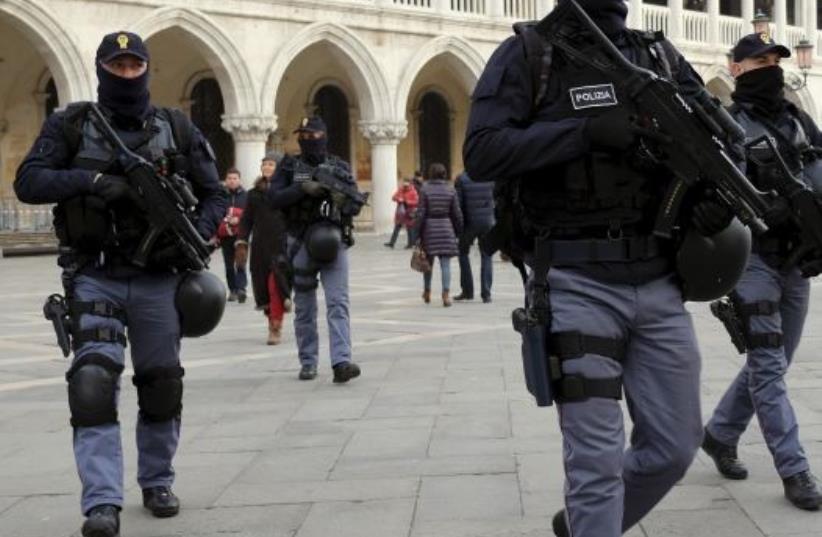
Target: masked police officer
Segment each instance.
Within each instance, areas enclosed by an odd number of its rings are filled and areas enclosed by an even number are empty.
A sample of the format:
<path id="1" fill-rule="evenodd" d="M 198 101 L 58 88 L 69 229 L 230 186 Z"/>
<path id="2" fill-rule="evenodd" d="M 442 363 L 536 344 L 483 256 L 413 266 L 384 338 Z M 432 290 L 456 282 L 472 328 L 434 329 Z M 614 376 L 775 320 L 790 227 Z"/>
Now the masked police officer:
<path id="1" fill-rule="evenodd" d="M 138 482 L 143 492 L 143 505 L 159 518 L 177 515 L 180 503 L 170 488 L 176 475 L 171 463 L 179 442 L 183 371 L 179 356 L 181 331 L 187 330 L 175 304 L 187 280 L 172 267 L 177 266 L 173 247 L 160 241 L 144 269 L 132 263 L 135 250 L 147 231 L 147 223 L 112 146 L 92 121 L 91 103 L 76 103 L 48 118 L 33 148 L 19 168 L 14 187 L 19 198 L 26 203 L 56 203 L 55 227 L 60 242 L 64 284 L 71 314 L 74 359 L 67 375 L 75 458 L 82 485 L 82 511 L 87 518 L 82 528 L 83 537 L 112 537 L 119 534 L 119 511 L 123 504 L 123 463 L 117 404 L 126 343 L 130 343 L 140 410 L 137 426 Z M 149 53 L 140 37 L 127 31 L 105 35 L 97 51 L 98 107 L 130 150 L 188 179 L 199 202 L 196 229 L 205 240 L 213 236 L 226 209 L 213 156 L 207 141 L 181 112 L 151 106 L 149 92 Z M 200 297 L 186 295 L 181 300 L 203 307 Z M 225 304 L 224 288 L 218 287 L 216 300 Z"/>
<path id="2" fill-rule="evenodd" d="M 464 149 L 466 169 L 473 179 L 517 184 L 516 239 L 531 269 L 528 297 L 532 307 L 547 282 L 549 304 L 541 308 L 547 318 L 549 354 L 558 359 L 554 397 L 557 401 L 564 446 L 565 508 L 553 518 L 555 535 L 581 537 L 618 537 L 644 517 L 686 472 L 702 440 L 699 385 L 700 358 L 690 316 L 685 310 L 675 269 L 673 241 L 654 237 L 654 220 L 672 178 L 671 170 L 641 162 L 639 148 L 655 143 L 636 121 L 637 113 L 630 98 L 614 80 L 578 60 L 573 51 L 539 42 L 534 46 L 534 30 L 517 25 L 517 33 L 496 49 L 475 89 Z M 577 0 L 582 7 L 626 59 L 675 82 L 686 98 L 704 91 L 701 81 L 688 63 L 660 36 L 625 29 L 627 6 L 622 0 Z M 682 214 L 680 225 L 707 237 L 727 228 L 732 219 L 726 208 L 700 193 Z M 629 448 L 625 451 L 623 417 L 619 401 L 624 390 L 634 425 Z M 578 18 L 561 27 L 564 35 L 591 35 Z"/>
<path id="3" fill-rule="evenodd" d="M 317 329 L 317 305 L 316 290 L 320 280 L 325 294 L 330 343 L 330 351 L 334 383 L 344 383 L 360 375 L 360 368 L 352 362 L 351 350 L 348 281 L 348 249 L 353 243 L 353 218 L 360 209 L 340 210 L 348 203 L 315 178 L 318 168 L 326 169 L 345 187 L 357 189 L 347 163 L 327 152 L 327 130 L 324 122 L 320 117 L 303 118 L 296 132 L 301 151 L 297 157 L 286 156 L 279 165 L 268 191 L 268 198 L 274 208 L 282 210 L 286 214 L 287 246 L 292 271 L 295 313 L 295 332 L 301 365 L 300 380 L 313 380 L 317 375 L 319 341 Z"/>
<path id="4" fill-rule="evenodd" d="M 720 473 L 731 479 L 745 479 L 749 473 L 737 456 L 737 443 L 755 414 L 784 486 L 784 494 L 793 504 L 802 509 L 815 510 L 822 504 L 822 494 L 809 469 L 809 463 L 799 440 L 797 419 L 788 398 L 784 377 L 799 343 L 808 308 L 810 288 L 807 277 L 819 272 L 819 260 L 812 260 L 797 267 L 786 267 L 786 262 L 800 231 L 790 220 L 786 203 L 784 210 L 770 218 L 770 231 L 755 238 L 750 262 L 731 299 L 743 324 L 747 351 L 746 363 L 723 397 L 706 427 L 703 448 L 713 459 Z M 802 177 L 809 186 L 822 185 L 822 164 L 816 160 L 822 145 L 822 135 L 811 118 L 786 100 L 784 94 L 784 74 L 779 60 L 791 56 L 787 48 L 774 42 L 767 33 L 744 36 L 734 48 L 731 71 L 736 80 L 731 113 L 745 130 L 749 157 L 747 173 L 753 183 L 764 191 L 776 189 L 775 181 L 785 181 L 772 166 L 773 153 L 761 139 L 764 135 L 773 141 L 793 173 Z"/>

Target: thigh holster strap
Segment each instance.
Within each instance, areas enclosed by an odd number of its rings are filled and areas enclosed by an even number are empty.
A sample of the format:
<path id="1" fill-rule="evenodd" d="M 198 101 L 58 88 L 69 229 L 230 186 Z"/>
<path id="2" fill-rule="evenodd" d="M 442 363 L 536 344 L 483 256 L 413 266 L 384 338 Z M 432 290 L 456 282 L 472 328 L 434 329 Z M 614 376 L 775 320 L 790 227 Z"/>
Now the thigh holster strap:
<path id="1" fill-rule="evenodd" d="M 125 324 L 126 322 L 126 315 L 124 310 L 106 301 L 72 301 L 70 304 L 70 310 L 78 319 L 80 314 L 88 314 L 97 316 L 114 318 Z"/>
<path id="2" fill-rule="evenodd" d="M 781 333 L 761 333 L 759 334 L 748 334 L 746 338 L 749 350 L 757 348 L 779 348 L 783 346 L 783 338 Z"/>
<path id="3" fill-rule="evenodd" d="M 622 400 L 622 377 L 600 378 L 595 379 L 587 378 L 577 375 L 564 375 L 561 379 L 556 382 L 557 396 L 557 400 L 561 403 L 584 401 L 592 397 L 613 399 L 618 400 Z"/>
<path id="4" fill-rule="evenodd" d="M 98 327 L 89 329 L 81 330 L 74 332 L 73 339 L 73 343 L 75 351 L 82 345 L 87 342 L 117 343 L 125 347 L 127 346 L 127 340 L 126 336 L 115 329 L 110 327 Z"/>
<path id="5" fill-rule="evenodd" d="M 750 303 L 743 303 L 737 299 L 736 305 L 740 314 L 744 317 L 757 316 L 768 316 L 773 315 L 779 311 L 779 305 L 777 302 L 767 301 L 761 301 Z"/>
<path id="6" fill-rule="evenodd" d="M 624 361 L 626 344 L 624 340 L 583 334 L 576 331 L 551 333 L 549 340 L 549 350 L 550 354 L 558 356 L 562 361 L 581 357 L 586 354 L 594 354 L 610 358 L 618 362 Z"/>

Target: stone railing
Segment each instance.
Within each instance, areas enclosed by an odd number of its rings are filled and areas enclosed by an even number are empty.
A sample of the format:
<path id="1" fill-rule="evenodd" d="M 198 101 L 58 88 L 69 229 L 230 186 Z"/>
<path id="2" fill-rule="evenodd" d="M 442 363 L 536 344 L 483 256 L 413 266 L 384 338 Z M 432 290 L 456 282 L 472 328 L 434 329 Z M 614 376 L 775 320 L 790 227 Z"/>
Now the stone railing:
<path id="1" fill-rule="evenodd" d="M 642 20 L 643 28 L 649 30 L 664 31 L 667 35 L 669 32 L 669 11 L 666 7 L 651 5 L 645 5 L 643 8 L 643 18 Z"/>
<path id="2" fill-rule="evenodd" d="M 745 22 L 742 18 L 726 16 L 720 16 L 719 25 L 719 36 L 720 44 L 729 47 L 733 46 L 745 35 L 750 32 L 750 24 Z"/>
<path id="3" fill-rule="evenodd" d="M 503 15 L 508 18 L 522 20 L 533 20 L 539 18 L 541 14 L 538 11 L 538 6 L 536 0 L 503 0 L 504 8 Z"/>
<path id="4" fill-rule="evenodd" d="M 709 18 L 707 13 L 688 10 L 684 10 L 682 17 L 682 39 L 690 42 L 707 44 L 709 42 L 708 38 L 709 32 Z"/>
<path id="5" fill-rule="evenodd" d="M 32 205 L 24 204 L 13 198 L 0 197 L 0 230 L 5 231 L 20 231 L 37 232 L 52 230 L 52 207 L 48 205 Z"/>
<path id="6" fill-rule="evenodd" d="M 784 33 L 783 44 L 792 50 L 801 40 L 806 38 L 804 28 L 793 26 L 787 26 Z M 817 55 L 819 52 L 817 49 Z"/>

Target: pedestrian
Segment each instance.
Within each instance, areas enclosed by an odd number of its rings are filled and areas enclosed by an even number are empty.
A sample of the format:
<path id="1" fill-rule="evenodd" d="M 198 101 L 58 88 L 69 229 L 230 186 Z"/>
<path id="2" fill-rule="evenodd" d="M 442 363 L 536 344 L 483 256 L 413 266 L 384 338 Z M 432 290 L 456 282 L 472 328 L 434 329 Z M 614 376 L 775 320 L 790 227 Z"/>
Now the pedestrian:
<path id="1" fill-rule="evenodd" d="M 407 241 L 406 249 L 413 247 L 412 236 L 412 231 L 414 223 L 416 209 L 418 204 L 418 194 L 416 190 L 413 186 L 411 180 L 407 179 L 402 179 L 402 183 L 392 196 L 392 199 L 397 205 L 395 212 L 395 226 L 389 241 L 383 245 L 393 249 L 398 238 L 401 229 L 405 227 L 407 235 Z"/>
<path id="2" fill-rule="evenodd" d="M 475 182 L 464 172 L 458 176 L 455 187 L 465 223 L 464 230 L 459 239 L 459 261 L 461 290 L 460 294 L 454 297 L 455 301 L 474 300 L 474 288 L 473 275 L 470 260 L 470 250 L 474 242 L 480 239 L 495 226 L 494 211 L 494 182 Z M 493 274 L 492 257 L 480 248 L 481 274 L 481 296 L 483 303 L 490 303 Z"/>
<path id="3" fill-rule="evenodd" d="M 543 37 L 542 28 L 524 23 L 494 52 L 474 90 L 464 149 L 465 167 L 472 179 L 512 186 L 509 200 L 516 240 L 530 269 L 525 308 L 514 313 L 523 338 L 523 363 L 543 368 L 541 377 L 526 368 L 529 391 L 549 390 L 557 408 L 563 440 L 563 467 L 565 474 L 565 506 L 551 522 L 556 536 L 618 537 L 640 521 L 684 475 L 700 445 L 702 435 L 699 382 L 700 358 L 691 319 L 682 302 L 682 289 L 674 272 L 676 244 L 653 234 L 657 211 L 675 177 L 667 167 L 639 166 L 635 157 L 655 144 L 636 123 L 637 106 L 616 73 L 607 75 L 583 60 L 612 59 L 599 39 L 603 32 L 625 59 L 674 82 L 685 99 L 705 92 L 698 75 L 668 41 L 653 41 L 647 33 L 626 29 L 627 4 L 620 0 L 576 0 L 602 32 L 594 32 L 568 0 L 559 1 Z M 735 229 L 728 208 L 695 188 L 677 223 L 695 232 L 696 241 Z M 627 451 L 620 399 L 624 390 L 634 427 Z M 550 48 L 546 39 L 560 35 L 568 41 Z"/>
<path id="4" fill-rule="evenodd" d="M 431 261 L 432 267 L 435 258 L 439 260 L 442 282 L 442 300 L 444 308 L 452 305 L 450 295 L 450 259 L 459 254 L 457 237 L 463 230 L 463 217 L 455 190 L 448 182 L 446 167 L 439 163 L 432 163 L 429 168 L 426 181 L 421 190 L 417 218 L 418 232 L 423 250 Z M 432 271 L 423 273 L 424 291 L 422 296 L 424 303 L 430 303 L 431 297 Z"/>
<path id="5" fill-rule="evenodd" d="M 290 296 L 280 290 L 275 273 L 275 266 L 278 256 L 284 254 L 286 245 L 284 216 L 282 212 L 270 206 L 266 198 L 267 191 L 279 163 L 283 157 L 280 153 L 270 152 L 263 157 L 261 164 L 261 174 L 255 182 L 254 187 L 248 195 L 248 201 L 240 222 L 235 261 L 237 266 L 244 266 L 248 260 L 250 242 L 250 267 L 255 304 L 257 309 L 262 311 L 268 319 L 268 345 L 279 345 L 282 340 L 282 326 L 285 312 L 291 309 Z"/>
<path id="6" fill-rule="evenodd" d="M 328 153 L 327 127 L 321 117 L 303 118 L 296 131 L 301 153 L 294 157 L 288 156 L 281 163 L 268 191 L 268 199 L 272 206 L 286 214 L 287 254 L 293 275 L 295 315 L 295 332 L 301 366 L 298 379 L 311 380 L 317 377 L 319 342 L 317 330 L 317 288 L 321 282 L 324 291 L 330 344 L 330 354 L 334 383 L 344 383 L 360 375 L 360 367 L 352 361 L 351 337 L 350 333 L 348 248 L 353 245 L 353 219 L 363 206 L 319 180 L 320 175 L 346 191 L 356 190 L 356 182 L 351 174 L 349 164 L 341 159 Z"/>
<path id="7" fill-rule="evenodd" d="M 771 453 L 787 499 L 800 509 L 817 510 L 822 504 L 822 493 L 810 470 L 808 459 L 800 442 L 797 418 L 789 400 L 784 377 L 798 347 L 808 309 L 810 290 L 808 277 L 820 272 L 818 267 L 809 272 L 803 267 L 789 266 L 787 262 L 800 238 L 800 230 L 791 220 L 789 205 L 785 202 L 784 209 L 770 219 L 768 232 L 754 238 L 752 255 L 744 275 L 731 295 L 731 301 L 741 320 L 747 351 L 746 363 L 723 396 L 705 428 L 703 448 L 713 459 L 720 473 L 729 479 L 746 479 L 749 473 L 737 453 L 737 445 L 752 418 L 756 416 L 766 443 Z M 744 36 L 734 47 L 731 71 L 737 83 L 730 112 L 744 129 L 749 142 L 765 135 L 775 140 L 780 153 L 796 176 L 804 178 L 809 185 L 822 184 L 822 167 L 815 159 L 822 147 L 822 135 L 813 120 L 785 99 L 784 73 L 779 61 L 790 56 L 789 49 L 774 42 L 767 33 Z M 780 171 L 774 167 L 773 160 L 757 159 L 754 154 L 763 150 L 760 143 L 748 148 L 747 175 L 757 188 L 766 191 L 775 190 Z"/>
<path id="8" fill-rule="evenodd" d="M 123 455 L 117 409 L 126 342 L 130 344 L 139 411 L 136 428 L 137 474 L 144 507 L 157 517 L 175 517 L 181 505 L 171 488 L 176 474 L 172 461 L 179 444 L 184 371 L 180 364 L 180 339 L 188 313 L 174 306 L 181 286 L 192 276 L 184 268 L 188 258 L 179 256 L 181 249 L 164 234 L 157 240 L 144 267 L 141 244 L 149 232 L 144 199 L 131 185 L 114 144 L 101 132 L 103 122 L 93 110 L 96 106 L 126 145 L 163 170 L 155 173 L 170 176 L 175 173 L 188 179 L 197 200 L 196 230 L 205 241 L 213 237 L 226 211 L 213 152 L 205 138 L 181 111 L 154 107 L 149 100 L 150 54 L 139 35 L 124 31 L 105 35 L 96 52 L 98 103 L 76 103 L 48 117 L 36 142 L 18 170 L 14 188 L 20 200 L 27 203 L 55 203 L 55 229 L 61 246 L 59 258 L 70 316 L 74 358 L 66 375 L 76 464 L 82 485 L 81 509 L 86 519 L 81 530 L 83 537 L 114 537 L 119 535 L 119 513 L 123 505 Z M 215 297 L 188 297 L 202 310 Z M 225 305 L 225 289 L 220 285 L 216 302 Z"/>
<path id="9" fill-rule="evenodd" d="M 235 168 L 231 168 L 227 171 L 224 183 L 225 194 L 228 201 L 227 213 L 220 224 L 217 233 L 217 238 L 220 245 L 224 261 L 226 279 L 229 290 L 228 301 L 237 301 L 242 304 L 246 299 L 247 275 L 244 265 L 237 266 L 235 262 L 235 246 L 239 229 L 239 223 L 246 205 L 247 193 L 241 183 L 241 173 Z"/>

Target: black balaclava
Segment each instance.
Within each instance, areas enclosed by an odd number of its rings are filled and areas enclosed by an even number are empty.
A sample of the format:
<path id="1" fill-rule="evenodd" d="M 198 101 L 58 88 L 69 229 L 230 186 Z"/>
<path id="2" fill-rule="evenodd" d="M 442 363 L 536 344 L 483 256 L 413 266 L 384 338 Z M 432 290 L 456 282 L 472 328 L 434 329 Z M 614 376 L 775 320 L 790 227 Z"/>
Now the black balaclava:
<path id="1" fill-rule="evenodd" d="M 298 141 L 301 151 L 301 156 L 308 164 L 316 166 L 325 161 L 327 154 L 327 136 L 324 136 L 318 139 L 299 139 Z"/>
<path id="2" fill-rule="evenodd" d="M 114 74 L 105 69 L 98 60 L 97 65 L 98 87 L 98 102 L 113 113 L 116 120 L 125 121 L 143 121 L 147 116 L 150 109 L 150 96 L 148 87 L 149 81 L 149 70 L 139 77 L 132 79 L 125 79 Z"/>
<path id="3" fill-rule="evenodd" d="M 626 21 L 628 10 L 627 4 L 622 0 L 576 0 L 577 2 L 594 21 L 597 25 L 607 36 L 611 38 L 619 36 L 626 28 Z"/>
<path id="4" fill-rule="evenodd" d="M 736 88 L 732 95 L 734 101 L 752 105 L 756 111 L 775 121 L 785 110 L 787 105 L 784 95 L 784 72 L 781 66 L 776 65 L 756 69 L 746 72 L 736 78 Z"/>

